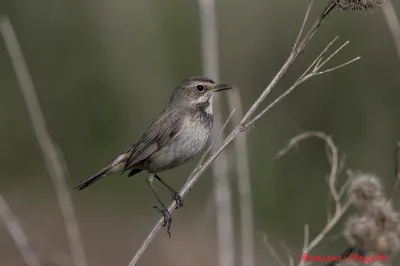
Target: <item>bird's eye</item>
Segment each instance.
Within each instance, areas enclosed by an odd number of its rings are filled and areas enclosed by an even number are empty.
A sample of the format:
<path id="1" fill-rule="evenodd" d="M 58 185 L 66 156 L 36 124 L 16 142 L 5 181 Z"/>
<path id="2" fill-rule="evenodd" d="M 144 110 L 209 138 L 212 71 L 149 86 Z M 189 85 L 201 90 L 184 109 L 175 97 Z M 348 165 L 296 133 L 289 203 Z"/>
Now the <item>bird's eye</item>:
<path id="1" fill-rule="evenodd" d="M 205 87 L 202 85 L 197 85 L 196 87 L 199 92 L 201 92 L 205 90 Z"/>

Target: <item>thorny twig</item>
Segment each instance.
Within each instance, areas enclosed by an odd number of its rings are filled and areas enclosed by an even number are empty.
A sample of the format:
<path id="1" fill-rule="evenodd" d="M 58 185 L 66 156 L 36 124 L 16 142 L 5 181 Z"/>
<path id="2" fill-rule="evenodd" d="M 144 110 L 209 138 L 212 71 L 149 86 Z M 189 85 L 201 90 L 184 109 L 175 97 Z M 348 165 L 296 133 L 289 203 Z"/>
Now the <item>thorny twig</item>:
<path id="1" fill-rule="evenodd" d="M 293 46 L 291 53 L 279 71 L 245 114 L 239 123 L 224 140 L 221 145 L 200 167 L 195 169 L 190 175 L 188 179 L 189 180 L 180 191 L 180 194 L 183 198 L 199 179 L 202 174 L 206 171 L 211 164 L 221 153 L 239 134 L 247 129 L 263 115 L 258 115 L 253 119 L 251 118 L 255 115 L 258 108 L 276 85 L 282 78 L 298 56 L 304 49 L 307 44 L 321 24 L 324 19 L 332 10 L 335 4 L 330 1 L 328 6 L 324 11 L 322 15 L 306 34 L 303 38 L 299 38 Z M 138 261 L 153 239 L 162 226 L 163 222 L 161 217 L 135 254 L 128 266 L 134 266 Z M 175 207 L 175 202 L 172 202 L 168 209 L 171 213 Z M 309 76 L 308 78 L 315 76 L 315 72 L 319 75 L 328 72 L 326 71 L 315 71 L 314 75 Z M 311 8 L 314 1 L 310 0 L 307 10 Z M 340 66 L 343 66 L 352 62 L 360 58 L 356 58 Z M 293 86 L 292 90 L 300 84 L 297 81 Z M 338 215 L 334 215 L 331 221 L 338 219 Z M 317 239 L 311 243 L 315 246 L 315 243 L 321 241 Z M 331 71 L 338 68 L 335 67 L 327 70 Z M 330 227 L 323 229 L 323 234 Z M 286 92 L 281 99 L 289 94 Z M 321 61 L 317 61 L 319 66 Z M 304 27 L 302 26 L 302 32 Z"/>

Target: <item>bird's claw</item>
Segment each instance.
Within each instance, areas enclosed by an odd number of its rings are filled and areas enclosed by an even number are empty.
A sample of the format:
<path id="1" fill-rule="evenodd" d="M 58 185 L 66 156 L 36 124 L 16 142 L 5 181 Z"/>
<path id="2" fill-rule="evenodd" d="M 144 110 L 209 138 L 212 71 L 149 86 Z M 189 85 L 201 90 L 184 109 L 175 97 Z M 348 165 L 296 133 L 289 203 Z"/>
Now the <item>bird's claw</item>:
<path id="1" fill-rule="evenodd" d="M 183 198 L 178 194 L 180 193 L 175 192 L 173 195 L 172 199 L 176 202 L 176 206 L 175 209 L 179 209 L 178 208 L 183 206 L 184 202 Z"/>
<path id="2" fill-rule="evenodd" d="M 171 237 L 171 233 L 170 232 L 172 221 L 172 217 L 170 213 L 167 208 L 161 208 L 157 206 L 153 206 L 157 211 L 163 215 L 164 221 L 162 225 L 164 228 L 166 225 L 167 229 L 168 236 Z"/>

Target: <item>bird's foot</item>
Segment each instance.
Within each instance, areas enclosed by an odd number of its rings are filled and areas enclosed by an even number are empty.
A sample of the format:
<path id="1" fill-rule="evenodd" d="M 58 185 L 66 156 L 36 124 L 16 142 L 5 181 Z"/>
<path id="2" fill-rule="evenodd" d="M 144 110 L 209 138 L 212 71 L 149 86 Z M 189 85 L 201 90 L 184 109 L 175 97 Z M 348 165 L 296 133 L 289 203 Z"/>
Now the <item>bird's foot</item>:
<path id="1" fill-rule="evenodd" d="M 176 202 L 176 206 L 175 209 L 179 209 L 178 208 L 183 206 L 184 202 L 183 198 L 178 194 L 180 193 L 174 192 L 173 195 L 172 199 Z"/>
<path id="2" fill-rule="evenodd" d="M 172 217 L 168 209 L 163 207 L 153 206 L 157 211 L 163 215 L 164 221 L 162 225 L 163 227 L 167 227 L 167 232 L 170 238 L 171 236 L 171 235 L 170 231 L 172 222 Z"/>

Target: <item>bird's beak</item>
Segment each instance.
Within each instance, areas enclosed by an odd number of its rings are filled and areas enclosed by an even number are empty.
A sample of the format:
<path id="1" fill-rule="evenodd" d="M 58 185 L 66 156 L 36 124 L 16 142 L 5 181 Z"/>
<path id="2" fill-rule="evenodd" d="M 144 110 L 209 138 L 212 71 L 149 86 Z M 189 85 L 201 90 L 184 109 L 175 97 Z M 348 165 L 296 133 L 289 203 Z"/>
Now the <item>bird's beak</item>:
<path id="1" fill-rule="evenodd" d="M 227 84 L 217 84 L 212 90 L 213 92 L 217 92 L 231 89 L 233 88 L 233 85 Z"/>

